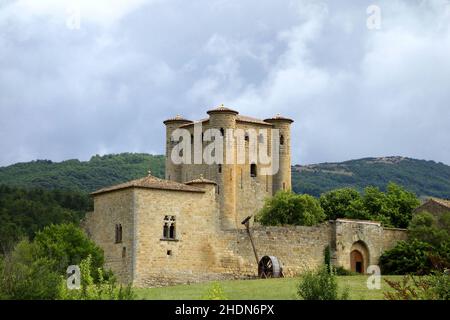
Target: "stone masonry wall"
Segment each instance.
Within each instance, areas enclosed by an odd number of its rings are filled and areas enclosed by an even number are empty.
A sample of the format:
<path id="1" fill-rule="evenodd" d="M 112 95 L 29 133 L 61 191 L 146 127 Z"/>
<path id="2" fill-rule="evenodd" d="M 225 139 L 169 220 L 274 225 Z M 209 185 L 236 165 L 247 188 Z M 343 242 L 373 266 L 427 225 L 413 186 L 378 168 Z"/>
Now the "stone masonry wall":
<path id="1" fill-rule="evenodd" d="M 312 227 L 298 226 L 276 227 L 260 227 L 250 228 L 259 259 L 265 256 L 277 256 L 283 267 L 283 272 L 285 276 L 294 276 L 306 270 L 323 264 L 324 260 L 324 250 L 330 242 L 330 227 L 328 223 Z M 237 266 L 230 263 L 223 263 L 223 267 L 233 272 L 235 277 L 240 277 L 257 276 L 258 267 L 256 261 L 249 237 L 246 230 L 238 230 L 234 231 L 224 232 L 225 236 L 221 238 L 227 242 L 228 251 L 233 252 L 234 259 L 228 262 L 238 261 Z"/>
<path id="2" fill-rule="evenodd" d="M 334 222 L 334 230 L 331 244 L 333 264 L 341 266 L 348 270 L 351 270 L 350 259 L 350 253 L 354 248 L 360 250 L 364 257 L 365 263 L 364 265 L 366 269 L 369 265 L 377 265 L 379 258 L 384 251 L 393 247 L 397 241 L 406 239 L 407 235 L 406 230 L 402 229 L 384 229 L 378 222 L 343 219 L 339 219 Z"/>
<path id="3" fill-rule="evenodd" d="M 137 242 L 134 275 L 134 286 L 158 286 L 178 283 L 195 282 L 205 279 L 213 278 L 220 252 L 214 247 L 215 231 L 218 227 L 218 209 L 215 199 L 215 185 L 206 185 L 204 193 L 197 193 L 162 190 L 155 190 L 141 189 L 136 191 L 136 210 L 137 216 L 136 221 L 137 227 L 135 238 Z M 176 216 L 176 240 L 163 240 L 163 234 L 164 216 Z"/>
<path id="4" fill-rule="evenodd" d="M 120 281 L 124 283 L 129 283 L 132 279 L 132 267 L 133 233 L 134 228 L 133 215 L 133 189 L 122 190 L 106 193 L 101 196 L 94 198 L 94 205 L 95 211 L 87 214 L 83 222 L 83 225 L 88 235 L 104 250 L 105 258 L 105 268 L 113 270 Z M 122 224 L 122 243 L 115 243 L 115 224 Z"/>
<path id="5" fill-rule="evenodd" d="M 125 283 L 133 280 L 133 285 L 140 287 L 159 286 L 223 279 L 251 278 L 257 276 L 257 264 L 248 234 L 244 229 L 223 230 L 219 219 L 220 213 L 215 185 L 202 185 L 206 193 L 199 193 L 149 189 L 129 189 L 103 194 L 95 197 L 95 211 L 87 216 L 85 223 L 88 232 L 94 241 L 105 250 L 106 267 L 111 268 L 118 276 L 120 281 Z M 311 227 L 303 226 L 268 227 L 252 225 L 251 231 L 259 259 L 266 255 L 275 256 L 280 260 L 285 276 L 294 276 L 308 269 L 314 268 L 324 263 L 324 249 L 330 246 L 334 264 L 351 270 L 350 253 L 354 248 L 362 251 L 365 260 L 364 265 L 376 264 L 383 251 L 391 248 L 397 241 L 406 239 L 406 231 L 401 229 L 384 229 L 376 222 L 340 219 Z M 164 216 L 176 216 L 176 240 L 163 239 Z M 123 243 L 114 244 L 114 227 L 117 222 L 123 225 Z M 126 247 L 126 256 L 122 257 L 123 247 Z"/>

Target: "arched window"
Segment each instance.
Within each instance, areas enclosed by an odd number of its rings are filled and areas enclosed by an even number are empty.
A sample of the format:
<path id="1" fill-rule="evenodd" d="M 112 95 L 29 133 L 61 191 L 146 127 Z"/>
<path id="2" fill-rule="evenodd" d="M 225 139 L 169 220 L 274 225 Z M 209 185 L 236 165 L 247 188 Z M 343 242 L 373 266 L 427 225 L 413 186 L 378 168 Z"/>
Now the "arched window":
<path id="1" fill-rule="evenodd" d="M 165 216 L 164 220 L 163 233 L 163 239 L 170 240 L 175 240 L 176 238 L 176 233 L 175 216 Z"/>
<path id="2" fill-rule="evenodd" d="M 218 173 L 222 173 L 222 165 L 220 164 L 218 164 Z"/>
<path id="3" fill-rule="evenodd" d="M 284 136 L 285 135 L 281 135 L 280 138 L 280 145 L 284 145 L 284 139 L 285 141 Z"/>
<path id="4" fill-rule="evenodd" d="M 250 176 L 252 177 L 256 177 L 257 175 L 257 168 L 256 164 L 252 163 L 250 167 Z"/>
<path id="5" fill-rule="evenodd" d="M 172 223 L 169 229 L 169 238 L 171 239 L 175 239 L 175 225 L 176 224 Z"/>
<path id="6" fill-rule="evenodd" d="M 222 135 L 223 137 L 225 133 L 224 128 L 220 128 L 221 137 Z"/>
<path id="7" fill-rule="evenodd" d="M 169 225 L 168 223 L 164 223 L 163 232 L 163 238 L 169 238 Z"/>

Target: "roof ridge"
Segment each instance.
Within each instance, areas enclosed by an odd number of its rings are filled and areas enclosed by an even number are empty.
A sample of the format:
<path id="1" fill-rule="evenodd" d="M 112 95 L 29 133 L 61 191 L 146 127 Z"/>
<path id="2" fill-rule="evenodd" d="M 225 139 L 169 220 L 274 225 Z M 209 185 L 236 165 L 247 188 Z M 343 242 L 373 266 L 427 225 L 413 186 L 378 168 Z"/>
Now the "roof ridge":
<path id="1" fill-rule="evenodd" d="M 443 199 L 435 197 L 430 197 L 430 199 L 440 204 L 449 208 L 450 208 L 450 200 L 446 199 Z"/>
<path id="2" fill-rule="evenodd" d="M 96 195 L 108 192 L 129 188 L 142 188 L 153 189 L 168 190 L 177 191 L 200 192 L 204 192 L 204 190 L 200 188 L 182 183 L 170 180 L 163 179 L 150 175 L 148 176 L 132 180 L 126 182 L 111 186 L 100 189 L 91 193 L 91 195 Z"/>

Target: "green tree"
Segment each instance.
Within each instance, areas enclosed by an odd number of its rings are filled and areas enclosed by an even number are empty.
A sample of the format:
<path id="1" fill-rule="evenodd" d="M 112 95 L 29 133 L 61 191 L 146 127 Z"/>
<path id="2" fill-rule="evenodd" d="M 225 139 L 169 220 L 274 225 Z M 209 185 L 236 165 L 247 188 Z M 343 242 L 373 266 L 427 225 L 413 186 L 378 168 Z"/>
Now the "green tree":
<path id="1" fill-rule="evenodd" d="M 51 225 L 46 227 L 41 231 L 37 233 L 34 241 L 39 245 L 42 255 L 57 262 L 55 269 L 61 274 L 63 274 L 69 265 L 78 265 L 81 261 L 89 256 L 92 256 L 92 272 L 95 274 L 98 268 L 102 268 L 104 261 L 103 251 L 91 240 L 87 236 L 81 229 L 73 224 L 61 224 L 59 225 Z"/>
<path id="2" fill-rule="evenodd" d="M 406 190 L 400 186 L 394 183 L 389 183 L 388 185 L 385 199 L 387 204 L 386 212 L 384 214 L 389 218 L 392 225 L 396 227 L 403 228 L 407 228 L 410 221 L 412 217 L 413 210 L 420 205 L 420 201 L 415 194 Z"/>
<path id="3" fill-rule="evenodd" d="M 41 255 L 41 251 L 38 245 L 31 243 L 27 240 L 23 240 L 16 245 L 13 251 L 7 254 L 4 258 L 3 265 L 0 272 L 0 297 L 7 299 L 19 299 L 23 300 L 34 299 L 57 299 L 59 295 L 59 286 L 61 279 L 61 275 L 56 272 L 53 268 L 55 261 Z"/>
<path id="4" fill-rule="evenodd" d="M 354 202 L 361 199 L 360 193 L 356 189 L 350 188 L 342 188 L 340 189 L 336 189 L 325 193 L 320 196 L 320 204 L 323 209 L 326 216 L 328 220 L 334 220 L 340 218 L 348 217 L 349 213 L 354 211 L 355 209 L 353 206 Z"/>
<path id="5" fill-rule="evenodd" d="M 4 186 L 0 186 L 0 228 L 0 254 L 4 254 L 11 250 L 18 241 L 25 237 L 31 240 L 34 238 L 36 232 L 41 230 L 46 226 L 51 224 L 72 223 L 77 224 L 87 211 L 92 209 L 92 201 L 88 196 L 74 192 L 64 191 L 47 191 L 40 189 L 23 189 Z"/>
<path id="6" fill-rule="evenodd" d="M 438 248 L 441 244 L 446 243 L 450 244 L 450 212 L 446 212 L 438 216 L 436 216 L 428 212 L 420 212 L 415 214 L 411 221 L 409 225 L 409 234 L 410 238 L 419 240 L 430 244 Z"/>
<path id="7" fill-rule="evenodd" d="M 258 214 L 257 217 L 257 221 L 264 225 L 300 225 L 311 226 L 324 221 L 325 215 L 317 199 L 308 195 L 297 195 L 289 191 L 280 191 L 276 193 L 274 197 L 266 199 L 264 206 Z"/>

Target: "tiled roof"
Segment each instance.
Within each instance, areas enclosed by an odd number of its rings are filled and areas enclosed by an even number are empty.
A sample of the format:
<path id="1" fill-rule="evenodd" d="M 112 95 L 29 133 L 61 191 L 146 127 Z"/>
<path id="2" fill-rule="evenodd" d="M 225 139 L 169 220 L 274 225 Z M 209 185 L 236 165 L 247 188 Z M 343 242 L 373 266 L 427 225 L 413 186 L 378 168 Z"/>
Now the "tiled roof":
<path id="1" fill-rule="evenodd" d="M 446 200 L 437 198 L 431 198 L 429 199 L 439 204 L 448 208 L 450 208 L 450 200 Z"/>
<path id="2" fill-rule="evenodd" d="M 231 112 L 237 114 L 238 114 L 238 112 L 229 108 L 225 107 L 222 105 L 214 109 L 212 109 L 206 112 L 209 113 L 207 114 L 218 112 Z"/>
<path id="3" fill-rule="evenodd" d="M 275 115 L 274 117 L 270 118 L 264 119 L 264 121 L 268 122 L 276 120 L 280 120 L 294 122 L 292 119 L 284 117 L 279 114 Z"/>
<path id="4" fill-rule="evenodd" d="M 273 125 L 260 119 L 255 118 L 247 116 L 239 115 L 237 117 L 237 121 L 253 123 L 258 124 L 266 125 L 270 126 Z"/>
<path id="5" fill-rule="evenodd" d="M 204 192 L 203 189 L 188 185 L 168 180 L 162 179 L 149 175 L 149 176 L 120 184 L 114 186 L 103 188 L 90 194 L 96 195 L 117 190 L 129 188 L 141 188 L 152 189 L 171 190 L 175 191 L 198 192 Z"/>
<path id="6" fill-rule="evenodd" d="M 180 121 L 183 122 L 191 122 L 193 121 L 184 118 L 180 115 L 176 115 L 175 117 L 171 118 L 168 119 L 163 122 L 165 125 L 168 122 Z"/>
<path id="7" fill-rule="evenodd" d="M 185 124 L 180 126 L 180 128 L 187 127 L 191 126 L 198 123 L 202 123 L 202 125 L 205 121 L 206 122 L 210 120 L 207 118 L 203 119 L 197 121 L 193 121 L 195 122 Z"/>
<path id="8" fill-rule="evenodd" d="M 204 178 L 203 175 L 199 175 L 201 176 L 197 179 L 192 180 L 188 182 L 186 182 L 187 185 L 200 183 L 207 184 L 212 184 L 216 185 L 216 182 Z"/>

